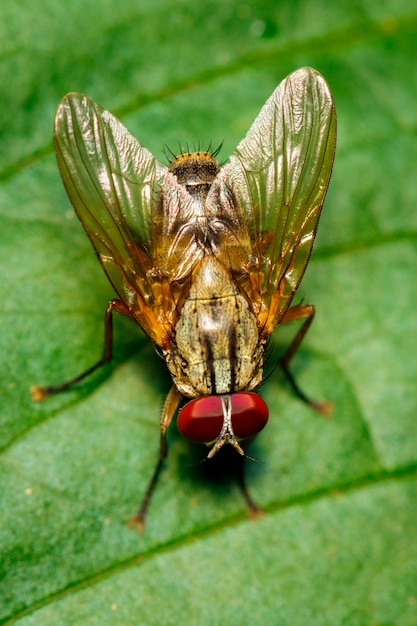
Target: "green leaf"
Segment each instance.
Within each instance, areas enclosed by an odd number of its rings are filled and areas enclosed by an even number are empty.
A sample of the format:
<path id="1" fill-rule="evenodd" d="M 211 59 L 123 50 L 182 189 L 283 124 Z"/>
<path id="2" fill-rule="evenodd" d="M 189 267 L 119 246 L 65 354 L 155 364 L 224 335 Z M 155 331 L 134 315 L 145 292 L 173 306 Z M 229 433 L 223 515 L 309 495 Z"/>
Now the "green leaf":
<path id="1" fill-rule="evenodd" d="M 0 343 L 0 551 L 0 623 L 88 625 L 168 624 L 408 625 L 417 624 L 417 415 L 415 330 L 417 326 L 417 187 L 416 183 L 417 75 L 414 69 L 417 17 L 412 0 L 352 3 L 270 1 L 229 2 L 107 1 L 59 3 L 43 0 L 33 4 L 4 3 L 0 25 L 2 100 L 0 106 L 0 177 L 2 321 Z M 119 118 L 161 160 L 163 146 L 219 144 L 224 138 L 223 159 L 231 153 L 276 85 L 294 68 L 310 64 L 324 74 L 334 95 L 338 116 L 338 145 L 334 170 L 313 256 L 298 295 L 316 306 L 317 316 L 291 367 L 301 387 L 313 397 L 334 402 L 332 419 L 322 419 L 293 396 L 278 370 L 264 383 L 263 394 L 270 407 L 271 421 L 250 449 L 247 470 L 249 490 L 266 514 L 254 523 L 247 519 L 243 500 L 232 475 L 206 476 L 203 450 L 196 453 L 171 427 L 169 457 L 150 508 L 147 527 L 141 536 L 126 526 L 150 478 L 158 452 L 160 408 L 171 381 L 141 330 L 122 318 L 116 321 L 114 362 L 74 389 L 35 405 L 29 397 L 30 385 L 58 383 L 90 366 L 101 354 L 103 310 L 113 294 L 65 195 L 52 151 L 52 125 L 55 106 L 67 91 L 87 93 Z M 276 332 L 277 354 L 297 328 Z"/>

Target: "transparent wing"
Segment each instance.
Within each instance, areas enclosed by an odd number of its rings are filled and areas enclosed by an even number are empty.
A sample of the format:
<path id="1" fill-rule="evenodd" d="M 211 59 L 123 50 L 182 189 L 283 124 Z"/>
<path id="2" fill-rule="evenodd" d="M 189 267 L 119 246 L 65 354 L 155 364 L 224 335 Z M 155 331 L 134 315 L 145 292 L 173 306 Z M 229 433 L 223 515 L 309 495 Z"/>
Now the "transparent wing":
<path id="1" fill-rule="evenodd" d="M 221 184 L 231 188 L 236 196 L 237 210 L 244 213 L 251 243 L 251 248 L 245 272 L 237 279 L 253 304 L 263 336 L 269 335 L 284 316 L 302 277 L 311 253 L 321 209 L 327 189 L 334 157 L 336 133 L 336 117 L 331 93 L 322 76 L 312 68 L 303 68 L 289 75 L 276 89 L 264 106 L 244 139 L 238 146 L 224 170 Z"/>
<path id="2" fill-rule="evenodd" d="M 137 141 L 117 119 L 88 97 L 78 94 L 69 94 L 61 102 L 56 113 L 54 138 L 57 159 L 63 181 L 76 212 L 94 247 L 101 263 L 116 291 L 146 333 L 159 345 L 166 347 L 170 344 L 170 334 L 178 313 L 177 302 L 183 297 L 184 279 L 182 287 L 175 286 L 176 277 L 182 278 L 191 272 L 193 260 L 182 252 L 193 247 L 188 238 L 172 246 L 172 224 L 180 215 L 190 213 L 190 199 L 166 168 L 158 163 L 154 156 Z M 166 229 L 158 235 L 155 231 L 155 221 Z M 163 210 L 167 211 L 164 218 L 154 219 Z"/>

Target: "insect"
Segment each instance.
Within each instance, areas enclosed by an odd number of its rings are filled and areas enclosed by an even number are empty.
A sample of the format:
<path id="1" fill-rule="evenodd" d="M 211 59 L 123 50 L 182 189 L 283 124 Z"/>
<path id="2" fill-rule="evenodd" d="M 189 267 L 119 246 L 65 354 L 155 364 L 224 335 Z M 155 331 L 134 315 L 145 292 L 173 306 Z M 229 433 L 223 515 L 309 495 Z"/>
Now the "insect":
<path id="1" fill-rule="evenodd" d="M 102 358 L 84 373 L 60 385 L 31 388 L 35 401 L 74 385 L 112 357 L 112 315 L 115 311 L 135 320 L 161 352 L 174 382 L 164 404 L 160 424 L 160 451 L 158 461 L 134 523 L 143 528 L 148 504 L 167 452 L 166 432 L 183 399 L 188 400 L 178 413 L 178 428 L 186 438 L 210 446 L 209 458 L 227 443 L 243 456 L 242 440 L 255 436 L 268 422 L 268 409 L 263 399 L 255 393 L 263 378 L 264 352 L 268 338 L 277 326 L 301 318 L 305 320 L 280 363 L 300 396 L 287 366 L 313 320 L 315 309 L 309 304 L 290 306 L 311 254 L 320 213 L 329 182 L 335 152 L 336 120 L 332 96 L 323 77 L 312 68 L 302 68 L 289 75 L 275 90 L 224 167 L 219 167 L 215 152 L 196 152 L 177 155 L 166 168 L 115 118 L 89 97 L 74 93 L 65 96 L 56 112 L 54 137 L 57 160 L 66 191 L 106 273 L 119 298 L 110 300 L 105 314 L 105 338 Z M 320 411 L 325 405 L 310 403 Z"/>

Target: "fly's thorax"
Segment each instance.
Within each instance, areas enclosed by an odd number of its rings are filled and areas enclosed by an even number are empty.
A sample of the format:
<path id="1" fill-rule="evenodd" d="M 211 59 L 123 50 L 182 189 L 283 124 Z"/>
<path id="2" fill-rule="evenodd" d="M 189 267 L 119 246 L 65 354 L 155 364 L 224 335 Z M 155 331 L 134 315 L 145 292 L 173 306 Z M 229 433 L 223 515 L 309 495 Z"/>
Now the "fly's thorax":
<path id="1" fill-rule="evenodd" d="M 227 394 L 242 390 L 251 391 L 261 383 L 265 342 L 260 340 L 256 319 L 247 301 L 240 293 L 233 281 L 230 272 L 211 255 L 206 254 L 194 272 L 189 296 L 185 302 L 175 329 L 175 339 L 173 347 L 166 353 L 166 362 L 175 383 L 181 394 L 188 397 L 215 394 Z"/>
<path id="2" fill-rule="evenodd" d="M 203 203 L 205 200 L 213 182 L 220 170 L 220 166 L 215 158 L 210 152 L 200 152 L 186 153 L 174 158 L 168 170 L 176 177 L 179 184 L 184 186 L 189 194 L 195 199 Z"/>

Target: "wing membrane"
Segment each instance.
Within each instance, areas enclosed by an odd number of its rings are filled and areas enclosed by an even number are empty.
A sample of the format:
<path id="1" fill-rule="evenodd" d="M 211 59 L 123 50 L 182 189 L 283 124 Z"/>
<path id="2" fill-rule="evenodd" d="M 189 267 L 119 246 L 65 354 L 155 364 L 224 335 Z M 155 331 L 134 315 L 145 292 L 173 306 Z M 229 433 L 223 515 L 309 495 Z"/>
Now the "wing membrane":
<path id="1" fill-rule="evenodd" d="M 332 98 L 326 83 L 319 73 L 310 68 L 303 68 L 291 74 L 280 84 L 264 106 L 244 139 L 238 146 L 225 169 L 225 176 L 246 216 L 252 247 L 246 275 L 239 281 L 253 303 L 263 335 L 269 335 L 283 317 L 299 284 L 310 256 L 320 214 L 331 172 L 335 148 L 336 120 Z"/>
<path id="2" fill-rule="evenodd" d="M 69 196 L 105 271 L 118 294 L 143 329 L 158 345 L 168 349 L 183 302 L 188 294 L 192 271 L 204 254 L 213 253 L 231 270 L 253 306 L 263 336 L 269 335 L 284 316 L 301 279 L 310 255 L 333 163 L 336 129 L 335 113 L 330 92 L 324 80 L 315 70 L 304 68 L 293 73 L 279 85 L 262 109 L 246 136 L 215 180 L 203 206 L 194 202 L 184 186 L 109 113 L 91 99 L 78 94 L 68 94 L 59 105 L 55 121 L 55 148 L 60 171 Z"/>
<path id="3" fill-rule="evenodd" d="M 62 178 L 75 210 L 89 237 L 103 267 L 116 291 L 146 333 L 159 345 L 166 347 L 170 341 L 170 333 L 178 314 L 177 302 L 184 295 L 172 282 L 178 274 L 178 259 L 172 255 L 180 255 L 179 247 L 169 251 L 168 233 L 172 222 L 184 213 L 188 215 L 190 199 L 166 168 L 158 163 L 154 156 L 135 139 L 118 120 L 91 99 L 79 94 L 69 94 L 60 102 L 55 119 L 55 149 Z M 170 209 L 165 218 L 165 231 L 155 233 L 155 217 L 158 213 L 160 195 L 166 196 Z M 181 267 L 183 274 L 191 273 L 192 259 L 184 260 Z M 189 246 L 189 240 L 181 241 L 183 247 Z"/>

